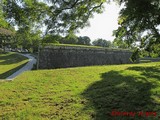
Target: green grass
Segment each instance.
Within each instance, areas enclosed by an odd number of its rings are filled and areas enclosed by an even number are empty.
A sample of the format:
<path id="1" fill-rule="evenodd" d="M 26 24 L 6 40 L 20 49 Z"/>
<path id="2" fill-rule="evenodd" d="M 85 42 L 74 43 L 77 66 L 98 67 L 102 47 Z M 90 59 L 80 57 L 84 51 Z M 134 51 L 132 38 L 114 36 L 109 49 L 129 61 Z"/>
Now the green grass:
<path id="1" fill-rule="evenodd" d="M 128 49 L 114 48 L 110 48 L 97 46 L 90 45 L 92 46 L 87 45 L 83 45 L 71 44 L 62 44 L 48 43 L 44 43 L 43 46 L 51 46 L 64 47 L 74 47 L 87 48 L 100 49 L 114 50 L 123 50 L 121 51 L 126 50 L 124 51 L 128 50 L 126 51 L 133 51 Z"/>
<path id="2" fill-rule="evenodd" d="M 48 46 L 48 45 L 51 46 L 58 46 L 71 47 L 80 47 L 93 48 L 103 48 L 105 47 L 95 46 L 84 45 L 70 44 L 63 44 L 51 43 L 47 43 L 43 45 Z"/>
<path id="3" fill-rule="evenodd" d="M 138 64 L 126 65 L 98 66 L 86 67 L 82 67 L 62 69 L 48 70 L 44 70 L 32 71 L 26 72 L 17 77 L 14 81 L 6 82 L 0 82 L 0 117 L 3 119 L 30 120 L 51 120 L 49 119 L 58 120 L 94 120 L 92 119 L 101 120 L 146 120 L 159 120 L 160 112 L 160 62 L 153 63 Z M 113 110 L 121 111 L 134 112 L 139 113 L 137 112 L 143 111 L 144 113 L 148 111 L 157 113 L 156 118 L 151 113 L 149 117 L 145 117 L 145 113 L 143 117 L 138 116 L 137 113 L 134 117 L 120 116 L 110 116 Z"/>
<path id="4" fill-rule="evenodd" d="M 151 62 L 151 60 L 140 60 L 140 63 L 147 63 Z"/>
<path id="5" fill-rule="evenodd" d="M 2 54 L 1 52 L 0 57 L 0 79 L 4 79 L 12 74 L 25 65 L 28 61 L 29 60 L 25 57 L 21 55 L 14 53 L 4 53 Z"/>

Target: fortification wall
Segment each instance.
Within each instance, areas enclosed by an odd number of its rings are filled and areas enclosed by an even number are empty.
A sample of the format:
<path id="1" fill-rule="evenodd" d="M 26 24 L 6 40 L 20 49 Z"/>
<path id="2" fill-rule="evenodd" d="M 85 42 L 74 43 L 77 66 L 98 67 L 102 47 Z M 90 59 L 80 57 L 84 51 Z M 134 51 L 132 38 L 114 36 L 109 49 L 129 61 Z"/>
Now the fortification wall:
<path id="1" fill-rule="evenodd" d="M 82 66 L 101 65 L 122 64 L 126 64 L 131 63 L 130 58 L 132 54 L 132 52 L 125 50 L 116 50 L 110 49 L 94 48 L 76 47 L 57 46 L 47 46 L 49 47 L 42 48 L 40 49 L 39 58 L 39 68 L 41 69 L 45 69 L 62 68 L 73 67 Z"/>

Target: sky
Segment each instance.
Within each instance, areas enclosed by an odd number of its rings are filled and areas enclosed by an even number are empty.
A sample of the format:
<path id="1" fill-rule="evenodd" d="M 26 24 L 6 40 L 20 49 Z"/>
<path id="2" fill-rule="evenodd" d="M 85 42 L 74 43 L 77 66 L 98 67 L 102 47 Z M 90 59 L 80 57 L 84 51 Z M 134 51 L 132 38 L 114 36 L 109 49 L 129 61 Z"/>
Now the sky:
<path id="1" fill-rule="evenodd" d="M 118 27 L 118 14 L 120 10 L 120 7 L 114 3 L 109 3 L 111 4 L 105 4 L 105 9 L 103 13 L 101 14 L 94 14 L 94 18 L 92 18 L 88 21 L 90 21 L 90 26 L 88 27 L 84 27 L 86 28 L 81 29 L 79 33 L 77 33 L 77 36 L 86 36 L 90 37 L 90 38 L 92 41 L 98 38 L 102 38 L 106 40 L 110 40 L 113 41 L 114 37 L 112 35 L 114 29 L 115 31 Z"/>

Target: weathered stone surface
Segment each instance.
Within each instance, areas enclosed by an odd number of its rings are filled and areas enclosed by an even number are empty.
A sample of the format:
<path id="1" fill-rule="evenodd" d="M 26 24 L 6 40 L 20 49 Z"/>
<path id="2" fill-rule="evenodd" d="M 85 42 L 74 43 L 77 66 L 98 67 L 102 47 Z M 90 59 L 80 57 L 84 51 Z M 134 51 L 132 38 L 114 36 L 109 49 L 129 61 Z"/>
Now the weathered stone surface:
<path id="1" fill-rule="evenodd" d="M 127 64 L 132 62 L 128 59 L 131 57 L 132 53 L 132 52 L 125 50 L 115 50 L 111 49 L 93 48 L 75 47 L 58 46 L 50 47 L 49 46 L 40 50 L 39 57 L 39 68 L 42 69 L 47 69 L 60 68 L 73 67 L 82 66 L 101 65 L 121 64 Z"/>

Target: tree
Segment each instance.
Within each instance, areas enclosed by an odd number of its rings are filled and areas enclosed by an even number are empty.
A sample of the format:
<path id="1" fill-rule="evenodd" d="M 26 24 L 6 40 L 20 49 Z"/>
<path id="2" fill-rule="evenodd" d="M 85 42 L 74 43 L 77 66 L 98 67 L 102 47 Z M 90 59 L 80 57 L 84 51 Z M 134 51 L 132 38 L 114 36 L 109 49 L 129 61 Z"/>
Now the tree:
<path id="1" fill-rule="evenodd" d="M 61 41 L 62 37 L 58 35 L 53 35 L 49 34 L 45 36 L 42 41 L 44 43 L 59 43 Z"/>
<path id="2" fill-rule="evenodd" d="M 7 28 L 4 28 L 0 27 L 0 48 L 4 48 L 3 49 L 5 53 L 5 47 L 10 45 L 11 43 L 12 45 L 12 39 L 14 39 L 15 33 L 16 32 L 12 30 L 14 29 L 11 30 L 11 26 L 9 29 L 9 26 L 7 30 Z"/>
<path id="3" fill-rule="evenodd" d="M 0 1 L 0 27 L 3 28 L 7 28 L 8 26 L 8 24 L 6 20 L 5 19 L 3 12 L 2 1 Z M 0 33 L 1 33 L 1 32 L 0 31 Z"/>
<path id="4" fill-rule="evenodd" d="M 23 36 L 24 39 L 21 38 L 22 42 L 24 43 L 28 41 L 29 42 L 24 45 L 29 46 L 31 43 L 30 37 L 28 37 L 29 34 L 30 36 L 32 31 L 37 30 L 35 31 L 41 30 L 42 27 L 46 26 L 46 30 L 44 35 L 45 37 L 48 33 L 50 36 L 50 34 L 66 36 L 65 39 L 61 39 L 60 42 L 74 44 L 76 44 L 78 40 L 72 33 L 77 32 L 78 28 L 82 28 L 85 26 L 89 25 L 88 19 L 92 17 L 94 13 L 101 13 L 103 10 L 103 3 L 107 1 L 105 0 L 75 0 L 25 0 L 2 0 L 1 3 L 3 7 L 4 18 L 11 24 L 14 26 L 18 26 L 19 30 L 26 29 L 24 28 L 29 28 L 30 31 L 25 32 L 25 34 L 23 33 L 19 32 L 19 36 Z"/>
<path id="5" fill-rule="evenodd" d="M 91 43 L 95 46 L 107 47 L 111 47 L 111 42 L 103 39 L 98 39 L 94 41 Z"/>
<path id="6" fill-rule="evenodd" d="M 21 47 L 25 49 L 32 49 L 33 51 L 37 51 L 38 46 L 40 42 L 40 36 L 41 32 L 39 31 L 40 29 L 41 24 L 43 24 L 46 12 L 47 8 L 46 4 L 39 2 L 35 0 L 23 0 L 25 1 L 17 0 L 2 0 L 1 3 L 1 8 L 3 8 L 0 13 L 3 13 L 1 14 L 0 14 L 5 22 L 9 22 L 8 25 L 17 26 L 18 28 L 18 30 L 16 34 L 16 39 L 12 41 L 12 42 L 11 46 L 14 48 Z M 5 25 L 7 24 L 2 24 Z"/>
<path id="7" fill-rule="evenodd" d="M 41 24 L 43 24 L 45 17 L 46 17 L 48 8 L 46 4 L 42 2 L 39 2 L 39 0 L 2 0 L 3 10 L 5 17 L 13 26 L 17 25 L 17 26 L 22 28 L 23 27 L 27 27 L 31 26 L 35 27 L 37 26 L 41 26 Z"/>
<path id="8" fill-rule="evenodd" d="M 89 18 L 93 17 L 93 13 L 101 13 L 103 10 L 103 3 L 107 1 L 105 0 L 82 0 L 43 0 L 43 3 L 39 0 L 22 0 L 24 1 L 18 0 L 2 0 L 4 5 L 4 10 L 6 18 L 9 19 L 12 24 L 15 24 L 19 26 L 26 26 L 30 24 L 31 23 L 35 24 L 36 20 L 36 24 L 41 23 L 39 25 L 45 24 L 47 27 L 46 35 L 48 33 L 57 33 L 61 34 L 61 33 L 65 34 L 83 27 L 89 24 L 88 21 Z"/>
<path id="9" fill-rule="evenodd" d="M 119 17 L 119 23 L 120 27 L 115 31 L 115 36 L 119 39 L 123 40 L 124 41 L 128 41 L 128 44 L 132 44 L 138 41 L 139 41 L 141 45 L 141 49 L 143 48 L 150 47 L 150 49 L 153 44 L 160 44 L 160 27 L 158 27 L 160 24 L 160 15 L 159 10 L 160 12 L 159 0 L 137 0 L 139 1 L 131 0 L 114 0 L 116 1 L 120 4 L 124 4 L 125 8 L 121 9 Z"/>
<path id="10" fill-rule="evenodd" d="M 153 44 L 148 43 L 150 44 L 146 46 L 145 50 L 148 51 L 149 55 L 147 56 L 154 57 L 160 57 L 160 44 L 152 43 Z M 154 41 L 156 40 L 151 40 Z"/>
<path id="11" fill-rule="evenodd" d="M 49 0 L 51 1 L 50 4 L 51 4 L 49 12 L 50 16 L 49 19 L 46 20 L 46 24 L 49 32 L 57 33 L 63 33 L 63 34 L 79 29 L 77 28 L 82 28 L 85 26 L 89 25 L 88 20 L 89 18 L 93 17 L 93 13 L 101 13 L 103 9 L 103 3 L 107 1 L 105 0 L 68 0 Z"/>
<path id="12" fill-rule="evenodd" d="M 34 31 L 31 32 L 30 28 L 22 28 L 18 30 L 16 34 L 16 42 L 15 40 L 13 45 L 15 48 L 20 47 L 24 49 L 27 49 L 31 51 L 32 52 L 36 52 L 38 51 L 38 47 L 41 42 L 41 36 L 40 38 L 41 31 L 36 31 L 32 32 Z"/>
<path id="13" fill-rule="evenodd" d="M 76 44 L 78 41 L 78 37 L 72 32 L 71 32 L 63 39 L 63 43 L 66 44 Z"/>
<path id="14" fill-rule="evenodd" d="M 114 39 L 113 43 L 115 47 L 125 49 L 129 48 L 128 43 L 127 45 L 126 41 L 124 41 L 121 39 L 115 38 L 117 39 Z"/>
<path id="15" fill-rule="evenodd" d="M 90 45 L 91 44 L 90 41 L 91 41 L 89 37 L 87 36 L 80 37 L 82 36 L 78 37 L 78 41 L 77 44 L 82 45 Z"/>
<path id="16" fill-rule="evenodd" d="M 14 39 L 15 31 L 13 27 L 5 20 L 3 9 L 2 5 L 2 1 L 0 1 L 0 48 L 4 48 L 3 49 L 5 52 L 5 47 L 8 45 L 10 45 L 12 39 Z"/>

